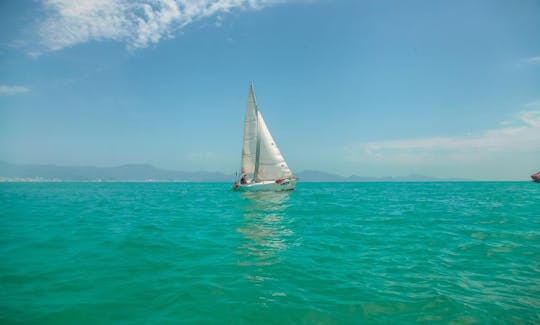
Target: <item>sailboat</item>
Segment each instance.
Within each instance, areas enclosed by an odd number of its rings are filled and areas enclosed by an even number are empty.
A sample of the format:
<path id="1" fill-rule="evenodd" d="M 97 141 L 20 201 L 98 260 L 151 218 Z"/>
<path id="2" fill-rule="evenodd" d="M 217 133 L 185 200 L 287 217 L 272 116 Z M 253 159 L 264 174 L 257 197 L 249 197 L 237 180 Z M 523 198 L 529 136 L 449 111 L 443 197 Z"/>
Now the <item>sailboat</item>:
<path id="1" fill-rule="evenodd" d="M 241 162 L 241 179 L 236 181 L 233 186 L 233 190 L 246 191 L 253 191 L 268 190 L 273 191 L 294 190 L 297 180 L 293 175 L 270 133 L 258 108 L 255 98 L 253 83 L 250 85 L 245 115 L 244 124 L 243 142 Z"/>
<path id="2" fill-rule="evenodd" d="M 533 182 L 540 183 L 540 171 L 532 175 L 531 176 L 531 177 L 533 181 Z"/>

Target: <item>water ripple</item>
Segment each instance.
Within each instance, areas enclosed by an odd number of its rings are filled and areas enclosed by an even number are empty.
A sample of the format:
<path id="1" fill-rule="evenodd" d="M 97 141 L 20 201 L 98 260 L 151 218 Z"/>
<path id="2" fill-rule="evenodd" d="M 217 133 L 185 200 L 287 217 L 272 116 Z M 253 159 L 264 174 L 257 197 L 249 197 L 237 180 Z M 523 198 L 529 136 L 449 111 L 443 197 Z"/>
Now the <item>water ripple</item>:
<path id="1" fill-rule="evenodd" d="M 310 323 L 333 324 L 382 323 L 540 323 L 540 214 L 536 213 L 540 195 L 540 185 L 526 183 L 299 183 L 297 191 L 281 193 L 240 193 L 229 191 L 229 184 L 154 183 L 61 183 L 57 184 L 0 184 L 0 287 L 0 322 L 5 323 L 179 323 Z"/>

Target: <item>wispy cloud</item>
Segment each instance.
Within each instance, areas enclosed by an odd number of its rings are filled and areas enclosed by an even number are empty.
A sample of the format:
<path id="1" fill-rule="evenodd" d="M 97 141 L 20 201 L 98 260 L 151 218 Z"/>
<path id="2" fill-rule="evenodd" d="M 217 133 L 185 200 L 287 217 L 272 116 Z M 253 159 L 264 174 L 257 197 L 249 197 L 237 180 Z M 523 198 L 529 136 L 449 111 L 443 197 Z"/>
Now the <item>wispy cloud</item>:
<path id="1" fill-rule="evenodd" d="M 534 57 L 530 57 L 523 60 L 524 62 L 529 63 L 540 63 L 540 56 L 536 56 Z"/>
<path id="2" fill-rule="evenodd" d="M 187 158 L 191 161 L 199 162 L 204 161 L 208 161 L 215 160 L 216 158 L 216 154 L 212 152 L 193 152 L 189 154 L 188 154 Z"/>
<path id="3" fill-rule="evenodd" d="M 510 157 L 514 154 L 527 154 L 538 153 L 540 158 L 540 110 L 521 111 L 512 123 L 513 125 L 489 130 L 475 134 L 447 137 L 433 137 L 427 138 L 369 142 L 347 147 L 347 155 L 350 161 L 410 165 L 426 165 L 433 166 L 438 165 L 461 164 L 465 165 L 493 161 L 502 156 Z"/>
<path id="4" fill-rule="evenodd" d="M 540 56 L 533 56 L 531 57 L 523 58 L 517 61 L 516 65 L 518 66 L 516 67 L 523 67 L 540 65 Z"/>
<path id="5" fill-rule="evenodd" d="M 29 92 L 30 90 L 29 88 L 21 86 L 14 86 L 0 85 L 0 95 L 12 95 L 16 94 Z"/>
<path id="6" fill-rule="evenodd" d="M 157 43 L 161 40 L 174 37 L 175 32 L 196 20 L 222 13 L 226 13 L 234 9 L 259 9 L 284 0 L 134 0 L 130 1 L 124 0 L 42 0 L 47 13 L 40 26 L 40 36 L 45 46 L 51 50 L 57 50 L 94 40 L 100 41 L 105 40 L 124 42 L 129 49 L 144 48 Z"/>

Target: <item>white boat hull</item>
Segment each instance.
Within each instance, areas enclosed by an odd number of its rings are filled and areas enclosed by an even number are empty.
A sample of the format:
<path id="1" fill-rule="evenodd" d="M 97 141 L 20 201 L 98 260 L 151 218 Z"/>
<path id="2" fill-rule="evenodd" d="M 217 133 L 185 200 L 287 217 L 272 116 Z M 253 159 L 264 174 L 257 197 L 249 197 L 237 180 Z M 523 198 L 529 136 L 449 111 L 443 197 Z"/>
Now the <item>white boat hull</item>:
<path id="1" fill-rule="evenodd" d="M 281 191 L 294 190 L 296 183 L 296 179 L 286 179 L 278 183 L 278 182 L 274 181 L 268 181 L 256 182 L 245 184 L 236 184 L 233 186 L 233 190 L 240 191 Z"/>

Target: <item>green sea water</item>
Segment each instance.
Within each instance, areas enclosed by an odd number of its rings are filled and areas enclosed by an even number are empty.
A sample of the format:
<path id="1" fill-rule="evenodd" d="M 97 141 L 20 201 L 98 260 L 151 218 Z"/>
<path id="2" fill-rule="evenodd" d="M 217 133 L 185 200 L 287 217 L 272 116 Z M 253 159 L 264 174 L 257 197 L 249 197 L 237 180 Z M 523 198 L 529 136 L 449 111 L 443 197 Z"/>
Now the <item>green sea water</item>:
<path id="1" fill-rule="evenodd" d="M 230 191 L 230 184 L 218 183 L 0 183 L 0 324 L 68 324 L 172 324 L 185 323 L 208 324 L 356 324 L 376 323 L 540 324 L 540 184 L 525 182 L 480 182 L 442 183 L 299 183 L 296 191 L 279 193 L 242 193 Z"/>

